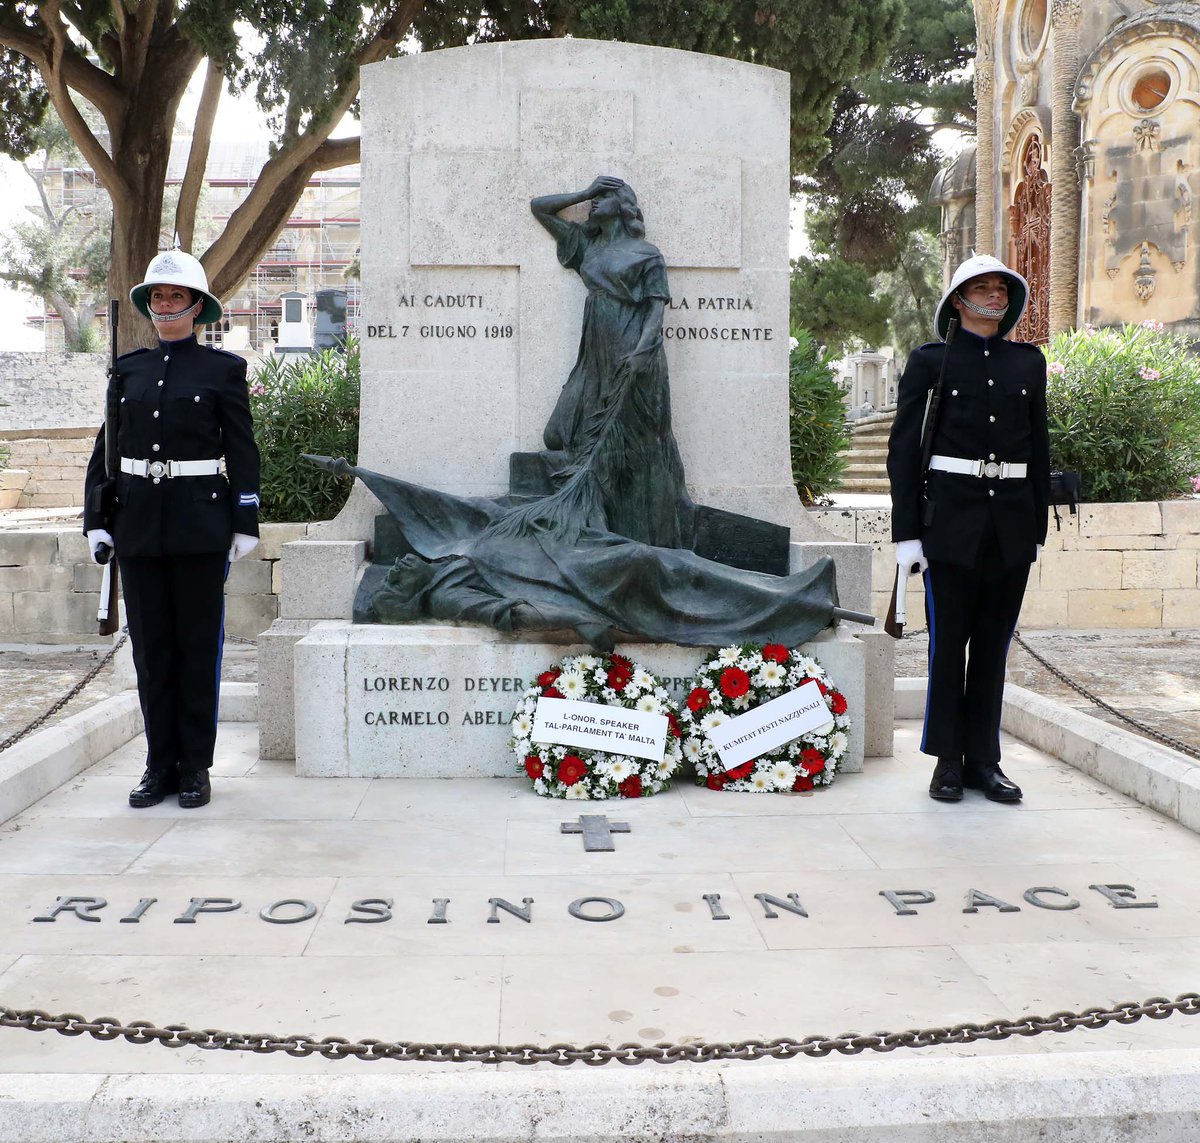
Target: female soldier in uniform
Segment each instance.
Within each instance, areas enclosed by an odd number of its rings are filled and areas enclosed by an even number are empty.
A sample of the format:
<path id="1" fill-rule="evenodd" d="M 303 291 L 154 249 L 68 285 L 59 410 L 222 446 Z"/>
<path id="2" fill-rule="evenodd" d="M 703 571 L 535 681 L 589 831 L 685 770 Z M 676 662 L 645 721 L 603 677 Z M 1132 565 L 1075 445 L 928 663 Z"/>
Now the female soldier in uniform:
<path id="1" fill-rule="evenodd" d="M 120 398 L 118 428 L 119 472 L 111 535 L 89 495 L 85 499 L 84 527 L 94 560 L 100 543 L 109 545 L 119 557 L 127 617 L 148 747 L 145 773 L 128 797 L 131 807 L 153 806 L 177 791 L 181 807 L 194 808 L 209 802 L 223 640 L 224 584 L 230 562 L 247 554 L 257 545 L 259 456 L 253 435 L 244 359 L 198 344 L 193 327 L 220 319 L 223 307 L 210 291 L 202 265 L 190 255 L 174 250 L 157 256 L 130 295 L 133 305 L 155 323 L 159 345 L 122 355 L 117 364 Z M 100 430 L 85 478 L 88 493 L 104 479 L 105 432 Z"/>
<path id="2" fill-rule="evenodd" d="M 1034 346 L 1004 339 L 1020 318 L 1029 292 L 1024 278 L 991 256 L 977 256 L 961 264 L 934 314 L 937 334 L 945 339 L 951 317 L 957 315 L 962 326 L 951 344 L 929 343 L 912 352 L 901 379 L 887 462 L 892 494 L 892 530 L 898 563 L 906 571 L 915 564 L 924 572 L 930 646 L 929 680 L 922 751 L 938 758 L 928 793 L 936 800 L 961 801 L 964 785 L 999 803 L 1019 801 L 1023 792 L 1000 771 L 999 731 L 1007 650 L 1018 619 L 1029 570 L 1046 538 L 1049 483 L 1045 356 Z M 927 400 L 945 361 L 945 373 L 928 474 L 922 472 L 921 439 Z"/>

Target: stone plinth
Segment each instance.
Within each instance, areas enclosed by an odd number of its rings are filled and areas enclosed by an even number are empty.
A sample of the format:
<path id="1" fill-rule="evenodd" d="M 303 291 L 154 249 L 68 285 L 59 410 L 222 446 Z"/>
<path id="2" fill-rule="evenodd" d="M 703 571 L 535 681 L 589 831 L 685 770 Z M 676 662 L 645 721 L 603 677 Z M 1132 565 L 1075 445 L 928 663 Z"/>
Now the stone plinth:
<path id="1" fill-rule="evenodd" d="M 510 718 L 527 682 L 562 656 L 586 651 L 582 644 L 525 641 L 481 628 L 449 625 L 379 626 L 319 621 L 294 647 L 295 744 L 297 773 L 304 776 L 431 777 L 511 777 L 515 763 L 508 746 Z M 871 712 L 866 703 L 866 654 L 863 642 L 841 629 L 822 633 L 805 648 L 820 661 L 847 699 L 853 719 L 844 771 L 861 771 Z M 666 681 L 675 698 L 683 697 L 706 654 L 702 648 L 647 643 L 622 645 L 621 650 Z"/>

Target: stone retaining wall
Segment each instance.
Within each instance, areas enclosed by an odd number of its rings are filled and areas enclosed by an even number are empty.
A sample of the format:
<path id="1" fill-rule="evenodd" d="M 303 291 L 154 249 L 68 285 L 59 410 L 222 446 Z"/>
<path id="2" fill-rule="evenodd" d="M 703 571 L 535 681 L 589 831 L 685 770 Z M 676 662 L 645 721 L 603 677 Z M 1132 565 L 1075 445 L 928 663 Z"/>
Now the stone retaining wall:
<path id="1" fill-rule="evenodd" d="M 78 429 L 43 430 L 32 435 L 27 431 L 18 434 L 0 430 L 0 441 L 9 451 L 8 469 L 28 471 L 29 476 L 14 506 L 21 509 L 40 508 L 82 507 L 85 470 L 93 449 L 97 427 Z"/>
<path id="2" fill-rule="evenodd" d="M 96 615 L 101 569 L 91 562 L 85 539 L 76 525 L 73 529 L 0 530 L 0 643 L 68 643 L 100 641 L 96 633 Z M 226 592 L 226 631 L 231 634 L 254 639 L 278 617 L 281 544 L 306 537 L 308 526 L 301 524 L 263 525 L 261 542 L 253 555 L 231 565 Z"/>
<path id="3" fill-rule="evenodd" d="M 1060 507 L 1061 530 L 1057 530 L 1051 513 L 1046 550 L 1032 570 L 1020 623 L 1028 628 L 1200 628 L 1200 500 L 1192 498 L 1159 502 L 1082 505 L 1076 517 Z M 843 539 L 872 544 L 872 612 L 880 617 L 886 614 L 895 568 L 889 509 L 833 508 L 813 511 L 822 525 Z M 912 577 L 907 598 L 909 627 L 925 627 L 924 606 L 919 577 Z"/>
<path id="4" fill-rule="evenodd" d="M 39 435 L 36 430 L 72 428 L 90 426 L 93 437 L 103 418 L 108 358 L 106 354 L 51 352 L 0 352 L 0 432 L 20 431 L 32 435 Z"/>

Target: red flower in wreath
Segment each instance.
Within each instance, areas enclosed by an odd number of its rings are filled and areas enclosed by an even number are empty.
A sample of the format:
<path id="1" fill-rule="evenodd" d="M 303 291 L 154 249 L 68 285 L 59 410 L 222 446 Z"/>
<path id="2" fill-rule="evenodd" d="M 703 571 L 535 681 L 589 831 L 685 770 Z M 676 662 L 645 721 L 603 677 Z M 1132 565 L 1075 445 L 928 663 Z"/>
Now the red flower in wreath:
<path id="1" fill-rule="evenodd" d="M 761 653 L 763 658 L 781 664 L 786 662 L 789 654 L 788 650 L 783 644 L 773 643 L 764 646 Z"/>
<path id="2" fill-rule="evenodd" d="M 563 699 L 566 697 L 554 687 L 550 686 L 543 691 L 543 697 L 547 697 L 557 699 Z"/>
<path id="3" fill-rule="evenodd" d="M 817 679 L 818 680 L 811 680 L 816 682 L 822 696 L 826 696 L 829 694 L 829 690 L 825 684 L 821 680 Z"/>
<path id="4" fill-rule="evenodd" d="M 668 711 L 666 715 L 669 726 L 669 732 L 671 736 L 678 738 L 682 738 L 682 731 L 677 718 L 673 712 Z"/>
<path id="5" fill-rule="evenodd" d="M 732 699 L 739 698 L 747 694 L 750 688 L 751 680 L 747 672 L 737 667 L 727 667 L 720 676 L 720 688 L 723 694 Z"/>
<path id="6" fill-rule="evenodd" d="M 572 786 L 578 783 L 586 774 L 586 766 L 580 757 L 568 754 L 564 757 L 559 767 L 557 777 L 560 782 L 567 786 Z"/>
<path id="7" fill-rule="evenodd" d="M 637 798 L 641 796 L 642 792 L 642 784 L 640 775 L 632 775 L 618 785 L 618 789 L 621 796 L 627 798 Z"/>
<path id="8" fill-rule="evenodd" d="M 830 701 L 830 705 L 832 712 L 836 715 L 841 715 L 845 713 L 847 708 L 847 703 L 845 698 L 840 692 L 834 691 Z"/>
<path id="9" fill-rule="evenodd" d="M 531 780 L 535 780 L 542 777 L 545 768 L 543 763 L 539 756 L 531 755 L 526 757 L 524 764 L 525 771 Z"/>
<path id="10" fill-rule="evenodd" d="M 755 761 L 752 759 L 726 772 L 727 780 L 741 780 L 750 776 L 754 769 Z"/>
<path id="11" fill-rule="evenodd" d="M 815 784 L 813 778 L 806 775 L 802 774 L 796 778 L 793 787 L 793 791 L 802 792 L 813 790 Z"/>
<path id="12" fill-rule="evenodd" d="M 538 675 L 537 680 L 538 686 L 545 688 L 553 685 L 560 676 L 562 672 L 558 669 L 549 669 Z"/>
<path id="13" fill-rule="evenodd" d="M 626 659 L 619 662 L 614 659 L 613 666 L 607 671 L 607 683 L 610 688 L 618 692 L 622 692 L 632 679 L 632 668 Z"/>
<path id="14" fill-rule="evenodd" d="M 697 713 L 705 708 L 709 705 L 711 697 L 709 691 L 704 688 L 699 687 L 692 690 L 685 703 L 692 712 Z"/>
<path id="15" fill-rule="evenodd" d="M 716 790 L 722 790 L 727 782 L 727 775 L 721 772 L 713 771 L 707 777 L 706 784 L 709 789 Z"/>
<path id="16" fill-rule="evenodd" d="M 816 748 L 810 748 L 802 751 L 800 757 L 802 770 L 809 776 L 820 773 L 825 769 L 826 763 L 824 756 Z"/>

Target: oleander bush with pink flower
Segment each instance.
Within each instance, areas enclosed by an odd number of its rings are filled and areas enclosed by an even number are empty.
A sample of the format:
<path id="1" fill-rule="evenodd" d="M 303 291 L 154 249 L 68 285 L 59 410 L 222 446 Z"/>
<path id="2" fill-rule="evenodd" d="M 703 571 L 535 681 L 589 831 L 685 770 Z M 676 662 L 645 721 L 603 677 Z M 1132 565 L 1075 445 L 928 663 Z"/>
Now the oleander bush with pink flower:
<path id="1" fill-rule="evenodd" d="M 1118 328 L 1095 329 L 1089 326 L 1059 334 L 1044 350 L 1048 360 L 1048 408 L 1052 466 L 1080 473 L 1083 500 L 1090 502 L 1126 502 L 1164 499 L 1193 491 L 1190 477 L 1200 471 L 1200 358 L 1186 339 L 1165 331 L 1161 323 L 1151 320 Z"/>

